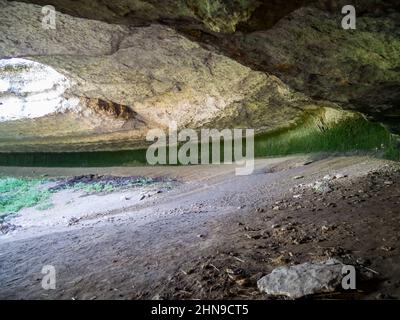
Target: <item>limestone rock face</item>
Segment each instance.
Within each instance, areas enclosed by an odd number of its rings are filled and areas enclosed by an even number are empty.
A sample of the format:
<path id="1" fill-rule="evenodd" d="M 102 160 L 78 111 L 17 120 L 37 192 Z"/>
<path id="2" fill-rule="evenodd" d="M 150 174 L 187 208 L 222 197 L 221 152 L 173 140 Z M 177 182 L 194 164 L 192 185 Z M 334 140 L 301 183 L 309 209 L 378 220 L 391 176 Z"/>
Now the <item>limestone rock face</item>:
<path id="1" fill-rule="evenodd" d="M 315 99 L 333 103 L 345 109 L 355 110 L 384 123 L 394 132 L 400 133 L 400 13 L 393 10 L 381 16 L 361 16 L 357 18 L 357 30 L 344 30 L 341 26 L 341 16 L 314 8 L 301 8 L 280 21 L 270 30 L 237 35 L 235 45 L 241 49 L 242 60 L 258 69 L 275 75 L 291 87 Z"/>
<path id="2" fill-rule="evenodd" d="M 68 79 L 51 68 L 28 60 L 14 58 L 0 61 L 0 122 L 39 118 L 49 114 L 66 111 L 74 108 L 74 104 L 77 105 L 79 101 L 70 101 L 63 96 L 64 92 L 68 89 L 69 85 Z"/>
<path id="3" fill-rule="evenodd" d="M 0 0 L 0 60 L 3 65 L 10 64 L 10 58 L 20 58 L 40 63 L 45 70 L 53 70 L 65 79 L 66 86 L 55 85 L 51 90 L 55 103 L 39 112 L 33 103 L 27 108 L 27 101 L 41 101 L 17 92 L 19 107 L 6 107 L 3 101 L 13 101 L 5 83 L 17 83 L 24 75 L 0 69 L 0 93 L 2 121 L 0 125 L 0 151 L 63 151 L 120 149 L 143 145 L 147 131 L 152 128 L 165 128 L 173 121 L 178 120 L 178 126 L 194 128 L 208 127 L 223 128 L 242 127 L 253 128 L 260 132 L 292 126 L 301 118 L 305 110 L 329 107 L 359 112 L 386 125 L 394 133 L 400 133 L 399 109 L 400 95 L 400 6 L 397 0 L 359 0 L 354 3 L 357 9 L 357 30 L 342 30 L 340 8 L 347 1 L 313 0 L 276 0 L 266 1 L 244 0 L 122 0 L 115 1 L 91 0 L 38 0 L 15 2 Z M 55 31 L 42 28 L 42 7 L 29 2 L 42 5 L 53 4 L 57 10 Z"/>
<path id="4" fill-rule="evenodd" d="M 64 93 L 65 99 L 80 99 L 79 107 L 66 113 L 57 109 L 53 114 L 37 119 L 10 121 L 0 125 L 0 147 L 4 150 L 76 150 L 82 148 L 98 150 L 129 147 L 143 141 L 148 128 L 165 128 L 173 121 L 178 121 L 178 127 L 200 128 L 207 125 L 232 127 L 242 125 L 260 130 L 276 128 L 289 125 L 301 115 L 303 109 L 315 107 L 307 98 L 292 91 L 276 77 L 252 70 L 227 57 L 206 49 L 182 36 L 172 29 L 161 25 L 152 25 L 144 27 L 132 27 L 115 25 L 57 14 L 57 30 L 44 30 L 41 25 L 41 6 L 2 1 L 0 15 L 0 58 L 23 57 L 53 68 L 68 79 L 70 86 Z"/>
<path id="5" fill-rule="evenodd" d="M 292 266 L 285 266 L 274 269 L 271 273 L 261 278 L 257 284 L 260 291 L 270 295 L 281 296 L 286 296 L 293 299 L 297 299 L 309 295 L 320 293 L 326 293 L 335 291 L 341 283 L 342 277 L 342 270 L 343 264 L 336 260 L 332 259 L 319 263 L 308 263 Z"/>
<path id="6" fill-rule="evenodd" d="M 162 21 L 181 21 L 181 23 L 198 25 L 200 22 L 196 17 L 193 11 L 188 6 L 185 0 L 115 0 L 111 1 L 105 0 L 37 0 L 29 1 L 22 2 L 34 3 L 42 6 L 49 5 L 55 6 L 58 11 L 73 16 L 104 21 L 110 23 L 126 24 L 138 26 L 141 26 Z"/>

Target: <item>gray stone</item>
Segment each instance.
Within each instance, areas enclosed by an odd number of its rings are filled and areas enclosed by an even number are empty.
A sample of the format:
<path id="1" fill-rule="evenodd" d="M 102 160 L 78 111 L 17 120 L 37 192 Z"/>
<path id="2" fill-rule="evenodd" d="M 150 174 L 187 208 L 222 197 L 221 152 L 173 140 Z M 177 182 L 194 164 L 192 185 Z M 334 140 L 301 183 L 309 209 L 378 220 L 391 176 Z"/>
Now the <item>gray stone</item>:
<path id="1" fill-rule="evenodd" d="M 330 259 L 324 262 L 312 263 L 308 262 L 299 265 L 278 267 L 269 274 L 261 278 L 257 283 L 259 290 L 270 295 L 279 296 L 286 296 L 293 299 L 297 299 L 308 295 L 331 292 L 335 291 L 341 282 L 342 276 L 342 270 L 343 264 L 339 261 L 334 259 Z"/>
<path id="2" fill-rule="evenodd" d="M 324 180 L 326 181 L 317 181 L 313 186 L 313 188 L 316 192 L 321 193 L 328 193 L 332 191 L 332 189 L 328 181 Z"/>

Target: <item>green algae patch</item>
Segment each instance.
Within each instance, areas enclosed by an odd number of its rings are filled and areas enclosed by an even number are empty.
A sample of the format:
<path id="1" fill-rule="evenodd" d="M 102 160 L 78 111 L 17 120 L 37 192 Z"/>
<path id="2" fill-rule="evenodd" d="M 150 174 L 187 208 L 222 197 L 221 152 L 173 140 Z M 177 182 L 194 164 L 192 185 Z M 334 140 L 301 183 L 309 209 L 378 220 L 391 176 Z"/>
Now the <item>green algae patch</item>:
<path id="1" fill-rule="evenodd" d="M 50 198 L 51 192 L 42 186 L 47 181 L 40 179 L 14 178 L 15 177 L 0 177 L 0 220 L 9 214 L 15 213 L 24 208 L 32 207 L 46 201 Z"/>

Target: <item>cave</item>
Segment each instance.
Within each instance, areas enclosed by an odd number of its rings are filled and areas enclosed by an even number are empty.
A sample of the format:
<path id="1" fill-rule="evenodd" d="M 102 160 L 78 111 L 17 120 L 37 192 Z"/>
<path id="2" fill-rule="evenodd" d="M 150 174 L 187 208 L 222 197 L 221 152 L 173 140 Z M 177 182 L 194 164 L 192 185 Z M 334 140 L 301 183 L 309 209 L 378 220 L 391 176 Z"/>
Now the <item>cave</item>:
<path id="1" fill-rule="evenodd" d="M 400 6 L 398 1 L 368 0 L 341 1 L 321 0 L 117 0 L 26 0 L 16 1 L 0 0 L 0 300 L 151 300 L 154 314 L 188 315 L 191 300 L 210 301 L 209 307 L 199 306 L 199 312 L 213 317 L 217 313 L 246 316 L 253 306 L 215 306 L 211 301 L 257 300 L 259 304 L 280 300 L 383 300 L 400 298 L 400 209 Z M 182 299 L 189 305 L 164 305 Z M 346 28 L 344 19 L 355 19 Z"/>

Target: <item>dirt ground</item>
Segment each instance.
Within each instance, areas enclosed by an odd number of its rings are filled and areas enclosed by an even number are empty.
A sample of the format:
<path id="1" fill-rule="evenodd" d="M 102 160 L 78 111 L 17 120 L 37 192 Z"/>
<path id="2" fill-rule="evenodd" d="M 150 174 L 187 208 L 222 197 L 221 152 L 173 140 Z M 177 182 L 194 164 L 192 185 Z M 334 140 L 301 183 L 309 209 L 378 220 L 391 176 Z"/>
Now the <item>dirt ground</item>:
<path id="1" fill-rule="evenodd" d="M 233 166 L 214 166 L 80 169 L 40 168 L 0 168 L 1 174 L 16 175 L 29 175 L 72 176 L 90 173 L 124 176 L 137 175 L 173 178 L 180 182 L 169 189 L 159 193 L 155 190 L 126 190 L 97 196 L 89 200 L 76 194 L 62 195 L 65 215 L 71 209 L 76 216 L 80 198 L 87 209 L 89 203 L 91 214 L 82 209 L 77 223 L 25 224 L 0 236 L 0 298 L 9 299 L 273 299 L 257 291 L 256 281 L 277 266 L 323 260 L 329 257 L 334 257 L 357 268 L 357 291 L 339 292 L 312 298 L 375 299 L 400 299 L 400 248 L 398 244 L 400 225 L 400 169 L 397 164 L 369 157 L 370 156 L 317 157 L 299 156 L 257 160 L 254 174 L 247 176 L 235 176 Z M 44 265 L 52 265 L 56 268 L 57 290 L 44 290 L 41 285 L 42 277 L 41 270 Z M 6 222 L 16 225 L 24 219 L 24 212 Z M 74 207 L 68 207 L 68 197 L 78 197 Z M 52 220 L 44 213 L 42 217 L 45 221 L 63 221 L 61 216 Z M 139 200 L 146 191 L 152 195 L 144 201 Z M 58 206 L 51 210 L 56 214 Z M 34 217 L 33 210 L 27 216 Z"/>

